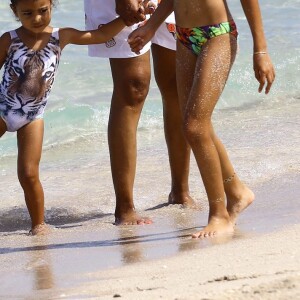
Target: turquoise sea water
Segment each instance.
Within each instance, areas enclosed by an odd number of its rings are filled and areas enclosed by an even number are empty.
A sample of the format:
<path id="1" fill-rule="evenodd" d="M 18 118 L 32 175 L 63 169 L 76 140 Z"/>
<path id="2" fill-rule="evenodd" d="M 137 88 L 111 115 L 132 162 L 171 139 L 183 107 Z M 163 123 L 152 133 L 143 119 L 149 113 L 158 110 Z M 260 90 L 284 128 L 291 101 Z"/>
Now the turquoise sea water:
<path id="1" fill-rule="evenodd" d="M 277 77 L 271 93 L 267 96 L 257 93 L 258 84 L 255 80 L 252 69 L 252 38 L 239 1 L 235 0 L 228 2 L 239 29 L 239 52 L 228 83 L 216 110 L 215 117 L 216 127 L 242 177 L 251 185 L 259 184 L 271 178 L 299 171 L 299 117 L 300 83 L 299 79 L 300 59 L 299 20 L 300 10 L 300 0 L 284 0 L 262 1 L 261 5 L 270 54 L 276 67 Z M 49 222 L 69 222 L 78 220 L 83 216 L 96 216 L 100 213 L 112 213 L 114 206 L 114 195 L 111 181 L 106 133 L 112 87 L 109 65 L 107 59 L 88 58 L 86 46 L 68 46 L 63 53 L 58 73 L 45 114 L 45 129 L 44 152 L 41 168 L 41 176 L 45 190 L 47 215 Z M 162 105 L 158 89 L 152 80 L 150 92 L 145 105 L 138 129 L 138 147 L 139 153 L 135 191 L 137 208 L 143 209 L 165 201 L 169 191 L 170 181 L 167 153 L 163 135 Z M 21 221 L 14 228 L 23 230 L 23 224 L 29 224 L 22 193 L 16 178 L 16 157 L 17 151 L 15 134 L 7 133 L 0 139 L 0 231 L 5 231 L 12 226 L 12 216 Z M 61 0 L 54 11 L 52 25 L 56 27 L 69 26 L 84 29 L 83 0 L 68 1 Z M 0 0 L 0 32 L 3 33 L 18 26 L 9 8 L 9 1 Z M 205 194 L 192 158 L 191 175 L 191 192 L 197 200 L 202 199 Z"/>

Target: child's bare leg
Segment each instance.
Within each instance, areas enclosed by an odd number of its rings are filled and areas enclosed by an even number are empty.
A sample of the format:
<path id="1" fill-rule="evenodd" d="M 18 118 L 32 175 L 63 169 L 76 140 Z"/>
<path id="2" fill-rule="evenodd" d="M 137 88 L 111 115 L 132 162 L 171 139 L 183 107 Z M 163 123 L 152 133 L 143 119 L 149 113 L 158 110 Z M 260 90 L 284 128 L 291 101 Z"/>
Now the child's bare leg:
<path id="1" fill-rule="evenodd" d="M 189 186 L 188 182 L 190 158 L 190 148 L 184 137 L 182 127 L 182 116 L 180 110 L 177 90 L 176 85 L 176 52 L 153 43 L 152 50 L 155 78 L 162 96 L 164 113 L 164 124 L 165 136 L 168 149 L 170 167 L 171 171 L 172 186 L 168 201 L 171 204 L 181 204 L 187 207 L 195 206 L 195 203 L 189 194 Z"/>
<path id="2" fill-rule="evenodd" d="M 108 135 L 112 174 L 114 187 L 116 196 L 115 225 L 129 225 L 150 224 L 151 220 L 142 217 L 137 214 L 134 207 L 133 196 L 133 187 L 136 169 L 136 135 L 137 127 L 143 105 L 148 92 L 150 77 L 150 59 L 149 52 L 138 57 L 122 59 L 110 59 L 111 68 L 114 85 L 108 129 Z"/>
<path id="3" fill-rule="evenodd" d="M 212 39 L 206 43 L 201 54 L 197 58 L 193 58 L 194 55 L 186 48 L 179 43 L 177 52 L 179 57 L 177 65 L 178 83 L 180 98 L 185 109 L 184 114 L 184 128 L 187 139 L 192 148 L 199 168 L 208 197 L 210 209 L 209 215 L 208 224 L 205 228 L 194 235 L 194 237 L 202 237 L 211 236 L 217 233 L 228 233 L 233 231 L 233 226 L 226 208 L 225 201 L 225 194 L 222 173 L 221 164 L 217 149 L 211 134 L 212 130 L 211 117 L 215 106 L 223 90 L 232 64 L 235 56 L 236 48 L 236 42 L 233 37 L 227 34 Z M 191 89 L 187 89 L 188 82 L 193 82 Z"/>
<path id="4" fill-rule="evenodd" d="M 235 224 L 237 219 L 238 215 L 252 203 L 254 199 L 254 193 L 246 185 L 241 182 L 230 161 L 227 153 L 223 145 L 212 129 L 212 134 L 214 143 L 218 152 L 221 164 L 224 186 L 225 193 L 227 198 L 227 210 L 231 219 L 232 223 Z"/>
<path id="5" fill-rule="evenodd" d="M 33 233 L 39 234 L 40 230 L 36 232 L 35 228 L 42 228 L 44 224 L 44 195 L 42 186 L 39 177 L 39 166 L 42 149 L 44 126 L 43 120 L 35 120 L 17 131 L 18 144 L 18 175 L 20 183 L 23 189 L 26 203 L 31 219 Z"/>

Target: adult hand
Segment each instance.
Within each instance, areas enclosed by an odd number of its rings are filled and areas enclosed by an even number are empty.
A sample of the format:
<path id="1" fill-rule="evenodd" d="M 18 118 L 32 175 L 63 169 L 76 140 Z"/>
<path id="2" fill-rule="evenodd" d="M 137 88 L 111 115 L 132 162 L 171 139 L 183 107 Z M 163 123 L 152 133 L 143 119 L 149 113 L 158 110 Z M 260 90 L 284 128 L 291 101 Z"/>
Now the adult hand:
<path id="1" fill-rule="evenodd" d="M 145 20 L 145 15 L 143 5 L 142 6 L 143 1 L 141 0 L 115 0 L 116 4 L 116 12 L 124 21 L 127 26 L 130 26 L 134 24 L 142 21 Z"/>
<path id="2" fill-rule="evenodd" d="M 266 84 L 265 93 L 268 94 L 275 79 L 275 71 L 271 60 L 267 52 L 263 54 L 254 54 L 253 57 L 253 66 L 255 74 L 255 76 L 259 83 L 259 86 L 258 91 L 261 92 Z"/>

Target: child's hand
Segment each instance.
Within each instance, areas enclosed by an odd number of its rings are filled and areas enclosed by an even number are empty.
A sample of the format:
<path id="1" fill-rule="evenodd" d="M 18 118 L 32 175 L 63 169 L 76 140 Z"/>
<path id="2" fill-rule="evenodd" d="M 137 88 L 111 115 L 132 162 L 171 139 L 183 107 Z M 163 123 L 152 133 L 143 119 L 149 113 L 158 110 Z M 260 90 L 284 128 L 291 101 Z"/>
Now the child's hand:
<path id="1" fill-rule="evenodd" d="M 259 93 L 263 90 L 263 89 L 266 83 L 265 94 L 268 94 L 275 79 L 275 71 L 271 60 L 268 54 L 267 53 L 263 54 L 258 53 L 253 55 L 253 65 L 256 79 L 257 79 L 260 84 L 258 89 Z"/>
<path id="2" fill-rule="evenodd" d="M 138 28 L 131 33 L 128 37 L 128 42 L 132 52 L 134 52 L 137 54 L 139 54 L 143 47 L 153 38 L 155 31 L 150 28 L 147 26 L 147 22 L 146 24 Z"/>
<path id="3" fill-rule="evenodd" d="M 142 4 L 144 11 L 145 16 L 147 14 L 153 14 L 156 8 L 156 5 L 152 2 L 149 0 L 144 0 L 143 4 Z"/>

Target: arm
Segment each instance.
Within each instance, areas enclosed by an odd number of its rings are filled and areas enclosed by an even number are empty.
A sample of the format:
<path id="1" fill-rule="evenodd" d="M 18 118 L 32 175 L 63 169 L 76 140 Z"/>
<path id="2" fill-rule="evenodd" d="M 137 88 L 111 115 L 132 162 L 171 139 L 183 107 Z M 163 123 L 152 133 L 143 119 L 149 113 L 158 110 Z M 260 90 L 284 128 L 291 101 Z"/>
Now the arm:
<path id="1" fill-rule="evenodd" d="M 173 10 L 173 0 L 163 0 L 150 18 L 145 25 L 140 27 L 130 34 L 128 38 L 128 42 L 130 46 L 132 51 L 138 53 L 152 38 L 159 27 L 171 13 Z"/>
<path id="2" fill-rule="evenodd" d="M 4 64 L 7 57 L 7 53 L 10 45 L 11 44 L 11 40 L 10 35 L 9 33 L 4 33 L 0 38 L 0 70 Z"/>
<path id="3" fill-rule="evenodd" d="M 267 85 L 265 89 L 266 94 L 270 91 L 272 84 L 275 78 L 275 73 L 273 65 L 268 53 L 267 52 L 267 45 L 264 33 L 262 18 L 259 5 L 258 0 L 240 0 L 246 17 L 252 34 L 253 40 L 253 52 L 254 50 L 253 59 L 253 66 L 256 78 L 260 83 L 258 91 L 261 92 L 263 89 L 267 80 Z"/>
<path id="4" fill-rule="evenodd" d="M 62 50 L 66 45 L 71 44 L 82 45 L 97 44 L 104 43 L 111 39 L 121 31 L 125 27 L 125 23 L 120 17 L 108 23 L 100 26 L 97 30 L 85 31 L 80 31 L 73 28 L 62 28 L 60 31 L 60 44 Z"/>
<path id="5" fill-rule="evenodd" d="M 141 21 L 145 20 L 145 16 L 144 11 L 142 7 L 142 0 L 115 0 L 116 4 L 116 13 L 123 19 L 127 26 L 129 26 Z"/>

